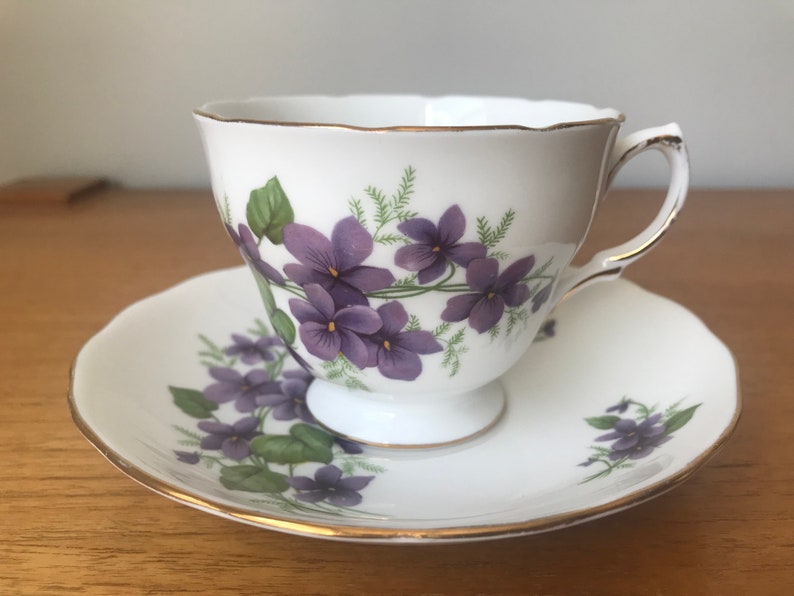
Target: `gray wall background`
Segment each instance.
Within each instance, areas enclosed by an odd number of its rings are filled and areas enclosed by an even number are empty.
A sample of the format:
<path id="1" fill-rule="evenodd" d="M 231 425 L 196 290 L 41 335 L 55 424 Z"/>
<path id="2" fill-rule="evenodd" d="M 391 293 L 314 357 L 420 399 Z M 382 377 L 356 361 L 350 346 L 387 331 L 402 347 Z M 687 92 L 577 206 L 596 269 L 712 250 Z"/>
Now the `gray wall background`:
<path id="1" fill-rule="evenodd" d="M 670 121 L 679 121 L 689 144 L 693 171 L 692 184 L 698 187 L 794 187 L 794 1 L 788 0 L 601 0 L 400 0 L 0 0 L 0 182 L 32 175 L 103 175 L 130 187 L 203 187 L 209 185 L 199 140 L 190 113 L 192 108 L 211 99 L 299 93 L 403 92 L 428 94 L 473 93 L 576 100 L 621 109 L 627 116 L 625 132 Z M 665 185 L 666 174 L 661 157 L 643 155 L 619 175 L 621 186 Z"/>

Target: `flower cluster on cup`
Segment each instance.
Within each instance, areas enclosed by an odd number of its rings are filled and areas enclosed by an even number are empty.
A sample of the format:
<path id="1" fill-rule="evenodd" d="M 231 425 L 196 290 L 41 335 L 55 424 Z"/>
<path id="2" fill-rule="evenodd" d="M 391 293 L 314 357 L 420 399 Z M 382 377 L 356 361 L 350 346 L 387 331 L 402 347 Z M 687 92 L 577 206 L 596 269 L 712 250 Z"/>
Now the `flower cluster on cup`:
<path id="1" fill-rule="evenodd" d="M 482 242 L 461 242 L 466 227 L 465 216 L 458 205 L 451 205 L 436 224 L 426 218 L 414 217 L 401 222 L 396 228 L 406 237 L 406 244 L 395 251 L 394 262 L 398 267 L 415 274 L 415 284 L 396 286 L 394 274 L 388 269 L 364 264 L 374 249 L 373 237 L 355 217 L 349 216 L 335 223 L 329 238 L 312 227 L 292 222 L 283 227 L 283 245 L 299 262 L 284 265 L 285 278 L 276 269 L 262 260 L 254 235 L 244 223 L 235 230 L 227 225 L 229 233 L 252 268 L 272 283 L 286 288 L 291 281 L 304 291 L 302 297 L 289 299 L 290 310 L 299 323 L 299 336 L 306 351 L 324 361 L 332 361 L 342 355 L 359 369 L 376 368 L 386 378 L 411 381 L 422 373 L 421 356 L 443 351 L 443 346 L 430 331 L 409 327 L 409 315 L 401 300 L 433 291 L 455 292 L 440 315 L 442 321 L 451 323 L 465 321 L 480 334 L 497 326 L 507 307 L 517 307 L 532 299 L 532 313 L 536 312 L 549 297 L 551 284 L 532 295 L 524 280 L 535 265 L 535 257 L 531 255 L 515 261 L 500 272 L 500 260 L 487 256 L 488 248 Z M 457 268 L 464 268 L 466 284 L 449 283 Z M 370 297 L 387 301 L 375 308 L 370 305 Z"/>

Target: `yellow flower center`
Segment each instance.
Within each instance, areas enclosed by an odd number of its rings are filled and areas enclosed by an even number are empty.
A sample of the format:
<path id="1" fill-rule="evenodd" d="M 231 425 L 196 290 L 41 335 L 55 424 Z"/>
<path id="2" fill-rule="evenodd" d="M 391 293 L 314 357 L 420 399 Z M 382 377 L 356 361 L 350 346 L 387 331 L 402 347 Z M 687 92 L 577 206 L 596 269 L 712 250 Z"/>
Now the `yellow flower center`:
<path id="1" fill-rule="evenodd" d="M 329 266 L 328 269 L 332 276 L 336 278 L 337 276 L 338 278 L 338 271 L 332 267 Z"/>
<path id="2" fill-rule="evenodd" d="M 332 321 L 328 323 L 328 327 L 327 328 L 329 332 L 334 332 L 335 330 L 335 323 Z"/>
<path id="3" fill-rule="evenodd" d="M 495 295 L 495 293 L 493 292 L 489 292 L 487 295 L 487 299 L 489 300 L 493 298 Z"/>
<path id="4" fill-rule="evenodd" d="M 386 340 L 383 342 L 385 349 L 390 351 L 391 347 L 390 341 Z"/>
<path id="5" fill-rule="evenodd" d="M 440 252 L 440 246 L 434 246 L 436 247 L 432 248 L 432 252 Z"/>

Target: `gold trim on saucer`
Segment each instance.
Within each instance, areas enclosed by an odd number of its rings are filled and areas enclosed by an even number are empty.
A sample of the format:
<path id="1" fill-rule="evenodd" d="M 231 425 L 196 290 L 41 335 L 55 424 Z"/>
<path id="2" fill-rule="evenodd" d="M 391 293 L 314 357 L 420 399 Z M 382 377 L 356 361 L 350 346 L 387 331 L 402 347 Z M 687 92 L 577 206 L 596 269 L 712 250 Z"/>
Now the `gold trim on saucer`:
<path id="1" fill-rule="evenodd" d="M 610 502 L 586 509 L 516 522 L 489 525 L 453 526 L 433 528 L 390 528 L 320 523 L 296 520 L 263 513 L 241 507 L 217 503 L 169 483 L 137 467 L 102 440 L 81 415 L 74 392 L 74 382 L 77 360 L 70 370 L 70 382 L 67 398 L 72 418 L 82 434 L 113 465 L 129 477 L 157 493 L 190 506 L 246 523 L 289 533 L 333 539 L 373 542 L 422 542 L 491 539 L 532 534 L 572 525 L 634 506 L 670 490 L 686 480 L 724 445 L 735 429 L 741 414 L 741 394 L 737 376 L 737 401 L 732 420 L 714 443 L 679 472 L 652 485 Z"/>

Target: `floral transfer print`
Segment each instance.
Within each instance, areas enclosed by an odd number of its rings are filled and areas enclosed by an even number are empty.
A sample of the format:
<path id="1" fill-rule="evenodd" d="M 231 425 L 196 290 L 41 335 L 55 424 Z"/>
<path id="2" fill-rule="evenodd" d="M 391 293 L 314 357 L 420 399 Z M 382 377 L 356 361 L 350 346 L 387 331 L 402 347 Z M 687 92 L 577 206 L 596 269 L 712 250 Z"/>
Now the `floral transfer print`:
<path id="1" fill-rule="evenodd" d="M 399 248 L 395 255 L 395 264 L 409 271 L 419 272 L 417 278 L 420 284 L 426 284 L 439 278 L 447 271 L 448 261 L 465 268 L 472 260 L 486 258 L 487 247 L 479 242 L 458 243 L 465 231 L 465 217 L 459 206 L 453 205 L 441 216 L 438 226 L 424 218 L 411 218 L 397 225 L 397 229 L 416 243 Z"/>
<path id="2" fill-rule="evenodd" d="M 372 476 L 354 476 L 344 477 L 341 469 L 334 465 L 327 465 L 317 470 L 314 475 L 314 479 L 303 476 L 298 476 L 288 479 L 288 483 L 294 488 L 300 490 L 296 496 L 297 500 L 313 503 L 324 501 L 339 507 L 351 507 L 360 504 L 363 496 L 358 492 L 366 487 L 371 480 Z"/>
<path id="3" fill-rule="evenodd" d="M 306 300 L 290 298 L 290 310 L 300 323 L 299 335 L 304 346 L 311 354 L 325 361 L 333 361 L 341 354 L 359 368 L 364 368 L 368 360 L 368 351 L 363 339 L 378 331 L 382 326 L 382 322 L 376 311 L 367 306 L 359 305 L 346 306 L 338 309 L 331 294 L 318 284 L 307 284 L 304 288 Z"/>
<path id="4" fill-rule="evenodd" d="M 243 224 L 239 224 L 237 232 L 231 225 L 226 224 L 227 232 L 237 246 L 244 259 L 249 263 L 252 268 L 271 282 L 280 286 L 284 285 L 285 281 L 284 277 L 273 267 L 262 260 L 259 250 L 257 240 L 249 228 Z"/>
<path id="5" fill-rule="evenodd" d="M 625 397 L 616 404 L 607 408 L 604 415 L 584 419 L 592 427 L 607 432 L 598 436 L 594 440 L 608 445 L 592 445 L 590 458 L 578 465 L 584 467 L 597 465 L 600 469 L 581 482 L 586 482 L 607 476 L 616 470 L 633 467 L 635 462 L 648 456 L 661 446 L 674 438 L 673 434 L 689 422 L 701 403 L 684 409 L 680 409 L 682 400 L 671 405 L 663 412 L 656 411 L 656 407 L 649 407 L 637 401 Z M 630 411 L 632 416 L 620 416 Z"/>
<path id="6" fill-rule="evenodd" d="M 305 349 L 321 361 L 324 377 L 340 380 L 350 388 L 366 389 L 359 372 L 371 368 L 386 378 L 410 381 L 422 375 L 424 356 L 441 353 L 441 365 L 452 377 L 461 369 L 461 357 L 468 351 L 465 333 L 469 330 L 495 338 L 517 332 L 550 297 L 555 274 L 549 272 L 552 259 L 539 266 L 533 253 L 514 259 L 500 247 L 516 217 L 510 208 L 495 225 L 483 217 L 476 218 L 475 230 L 467 230 L 467 218 L 458 204 L 451 204 L 436 223 L 410 209 L 416 173 L 410 166 L 403 173 L 398 189 L 390 197 L 375 187 L 365 188 L 366 200 L 351 198 L 348 203 L 351 215 L 336 221 L 329 237 L 314 228 L 294 221 L 294 209 L 276 177 L 251 192 L 246 212 L 247 222 L 234 228 L 227 220 L 227 230 L 255 275 L 272 325 L 290 353 L 299 358 L 296 348 L 298 338 Z M 436 321 L 423 321 L 411 312 L 411 298 L 430 292 L 449 296 Z M 273 244 L 282 244 L 295 260 L 283 266 L 284 275 L 262 259 L 259 246 L 266 239 Z M 393 248 L 394 269 L 379 267 L 368 263 L 376 245 Z M 272 285 L 293 295 L 289 301 L 290 316 L 276 307 Z M 235 341 L 239 354 L 267 353 L 269 345 L 254 346 Z M 250 388 L 244 397 L 235 397 L 242 411 L 250 411 Z"/>
<path id="7" fill-rule="evenodd" d="M 369 304 L 365 293 L 385 289 L 395 281 L 393 274 L 386 269 L 360 265 L 373 251 L 373 239 L 353 216 L 341 220 L 335 225 L 330 239 L 308 226 L 292 223 L 285 226 L 283 234 L 285 246 L 300 263 L 286 265 L 284 269 L 290 279 L 303 288 L 308 284 L 318 284 L 330 294 L 337 308 Z"/>
<path id="8" fill-rule="evenodd" d="M 253 328 L 244 333 L 232 333 L 227 345 L 223 347 L 201 335 L 200 363 L 207 369 L 207 382 L 203 388 L 169 387 L 174 404 L 185 414 L 196 421 L 193 427 L 178 425 L 174 427 L 179 436 L 174 454 L 178 461 L 188 465 L 203 465 L 219 471 L 219 481 L 226 489 L 257 494 L 256 502 L 263 502 L 289 512 L 300 511 L 350 515 L 346 508 L 357 507 L 365 498 L 365 490 L 384 469 L 365 457 L 361 445 L 336 437 L 317 426 L 306 404 L 306 393 L 313 379 L 307 371 L 296 366 L 284 344 L 259 320 Z M 364 359 L 368 358 L 368 349 L 364 347 Z"/>
<path id="9" fill-rule="evenodd" d="M 403 330 L 409 322 L 409 315 L 400 302 L 392 301 L 381 306 L 376 310 L 383 324 L 377 332 L 365 339 L 368 350 L 368 367 L 377 367 L 381 374 L 387 378 L 403 380 L 412 380 L 418 377 L 423 367 L 419 356 L 443 351 L 443 347 L 431 332 L 420 330 Z"/>
<path id="10" fill-rule="evenodd" d="M 534 256 L 530 256 L 513 263 L 500 275 L 498 274 L 499 264 L 498 260 L 491 258 L 477 259 L 471 262 L 466 273 L 466 281 L 469 287 L 474 293 L 461 294 L 450 299 L 445 310 L 440 314 L 443 321 L 456 322 L 468 319 L 469 325 L 480 333 L 487 331 L 495 326 L 502 317 L 506 306 L 517 307 L 525 303 L 530 297 L 530 292 L 526 284 L 520 283 L 533 267 L 535 262 Z"/>

